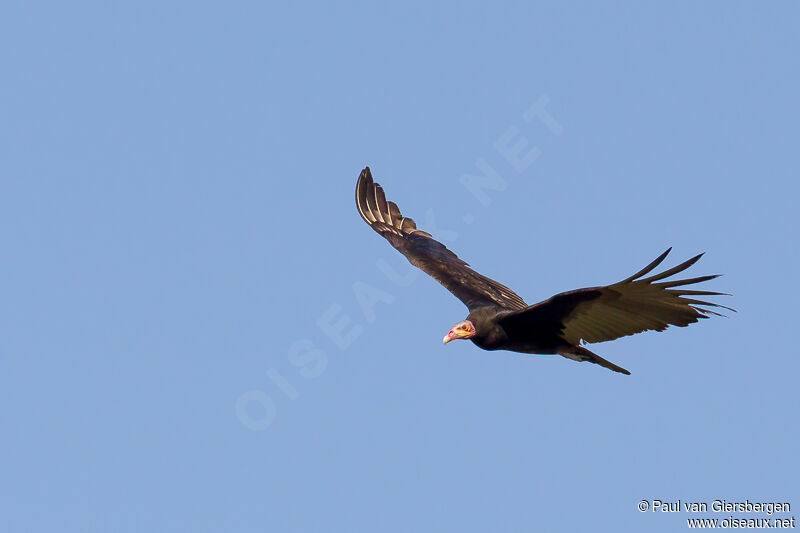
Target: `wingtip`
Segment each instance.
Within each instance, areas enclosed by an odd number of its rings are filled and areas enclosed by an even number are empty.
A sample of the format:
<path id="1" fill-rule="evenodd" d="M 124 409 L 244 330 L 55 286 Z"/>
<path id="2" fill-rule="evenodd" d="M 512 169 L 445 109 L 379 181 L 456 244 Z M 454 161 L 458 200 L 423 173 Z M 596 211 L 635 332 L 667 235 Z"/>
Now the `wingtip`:
<path id="1" fill-rule="evenodd" d="M 633 281 L 645 275 L 651 271 L 659 265 L 665 259 L 672 249 L 670 246 L 666 251 L 659 255 L 658 257 L 645 267 L 631 276 L 620 282 L 621 283 L 628 283 Z"/>
<path id="2" fill-rule="evenodd" d="M 370 185 L 374 183 L 371 174 L 369 166 L 367 166 L 360 172 L 355 189 L 355 202 L 360 215 L 365 222 L 371 226 L 374 221 L 366 214 L 369 209 L 367 204 L 366 195 Z"/>

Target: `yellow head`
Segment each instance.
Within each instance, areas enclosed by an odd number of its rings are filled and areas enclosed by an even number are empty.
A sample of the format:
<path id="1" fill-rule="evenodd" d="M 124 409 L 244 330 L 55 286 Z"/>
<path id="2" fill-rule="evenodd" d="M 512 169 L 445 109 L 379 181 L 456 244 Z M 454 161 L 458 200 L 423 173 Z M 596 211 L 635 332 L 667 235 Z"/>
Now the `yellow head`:
<path id="1" fill-rule="evenodd" d="M 454 325 L 448 332 L 443 339 L 443 343 L 445 344 L 455 339 L 467 339 L 473 337 L 476 332 L 475 328 L 472 322 L 468 320 L 464 320 Z"/>

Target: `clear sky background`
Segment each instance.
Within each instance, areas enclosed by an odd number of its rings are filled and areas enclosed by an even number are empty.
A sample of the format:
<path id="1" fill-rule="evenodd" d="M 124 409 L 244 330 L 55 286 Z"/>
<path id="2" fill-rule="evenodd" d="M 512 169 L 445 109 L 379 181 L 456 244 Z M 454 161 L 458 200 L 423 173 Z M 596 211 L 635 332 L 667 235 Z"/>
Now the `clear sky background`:
<path id="1" fill-rule="evenodd" d="M 794 2 L 683 2 L 660 7 L 635 2 L 494 4 L 310 4 L 279 7 L 266 2 L 10 2 L 0 5 L 0 398 L 0 530 L 5 532 L 497 531 L 683 531 L 688 514 L 639 513 L 640 499 L 789 501 L 800 515 L 798 440 L 797 240 L 800 7 Z M 735 294 L 721 302 L 740 309 L 734 316 L 592 346 L 599 354 L 633 371 L 630 377 L 562 358 L 482 351 L 468 342 L 440 343 L 450 326 L 467 315 L 462 303 L 420 273 L 359 219 L 352 198 L 357 175 L 367 163 L 392 200 L 481 272 L 512 287 L 531 304 L 563 290 L 623 280 L 672 245 L 668 266 L 706 250 L 693 275 L 724 273 L 706 287 Z M 503 190 L 487 190 L 484 203 L 462 184 L 462 175 L 480 175 L 479 165 L 488 165 L 502 178 Z M 501 149 L 522 139 L 537 156 L 515 167 Z M 537 103 L 549 120 L 524 114 Z"/>

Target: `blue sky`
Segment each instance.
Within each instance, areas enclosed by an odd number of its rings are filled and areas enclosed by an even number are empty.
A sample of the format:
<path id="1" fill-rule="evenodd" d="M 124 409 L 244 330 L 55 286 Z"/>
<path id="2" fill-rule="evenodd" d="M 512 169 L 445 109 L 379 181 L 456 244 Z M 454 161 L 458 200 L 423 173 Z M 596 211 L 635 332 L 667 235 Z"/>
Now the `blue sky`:
<path id="1" fill-rule="evenodd" d="M 7 532 L 168 531 L 680 531 L 688 514 L 638 512 L 641 499 L 788 501 L 798 506 L 798 351 L 792 339 L 797 314 L 797 126 L 800 121 L 800 8 L 791 2 L 684 2 L 660 7 L 633 2 L 488 4 L 310 4 L 282 7 L 260 2 L 8 2 L 0 8 L 0 240 L 4 251 L 0 274 L 0 529 Z M 707 251 L 691 273 L 725 273 L 707 287 L 735 294 L 724 301 L 740 311 L 732 317 L 593 346 L 593 350 L 633 372 L 629 377 L 557 357 L 485 352 L 466 342 L 440 344 L 446 330 L 467 315 L 460 302 L 409 264 L 360 220 L 352 200 L 356 177 L 366 163 L 398 206 L 481 271 L 536 302 L 562 290 L 619 281 L 673 245 L 671 263 Z M 480 201 L 461 181 L 489 166 L 503 184 Z M 508 142 L 525 142 L 525 164 L 512 165 L 501 150 Z M 536 103 L 548 116 L 527 114 Z"/>

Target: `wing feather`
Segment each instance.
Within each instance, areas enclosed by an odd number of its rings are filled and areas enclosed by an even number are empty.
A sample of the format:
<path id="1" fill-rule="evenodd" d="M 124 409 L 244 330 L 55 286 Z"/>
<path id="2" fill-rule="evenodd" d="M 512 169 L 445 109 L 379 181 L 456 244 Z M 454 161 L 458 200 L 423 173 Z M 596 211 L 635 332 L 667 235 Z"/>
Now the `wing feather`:
<path id="1" fill-rule="evenodd" d="M 623 281 L 623 282 L 627 282 L 632 281 L 648 273 L 658 266 L 667 256 L 670 252 L 672 248 L 670 247 L 658 257 L 644 268 Z"/>
<path id="2" fill-rule="evenodd" d="M 659 274 L 646 278 L 640 281 L 651 283 L 655 281 L 663 279 L 671 276 L 682 271 L 687 269 L 699 260 L 703 255 L 702 253 L 678 265 Z"/>
<path id="3" fill-rule="evenodd" d="M 391 225 L 391 222 L 389 210 L 382 187 L 379 185 L 375 184 L 374 188 L 374 192 L 376 208 L 376 218 L 382 222 Z M 383 216 L 385 212 L 386 216 Z"/>

